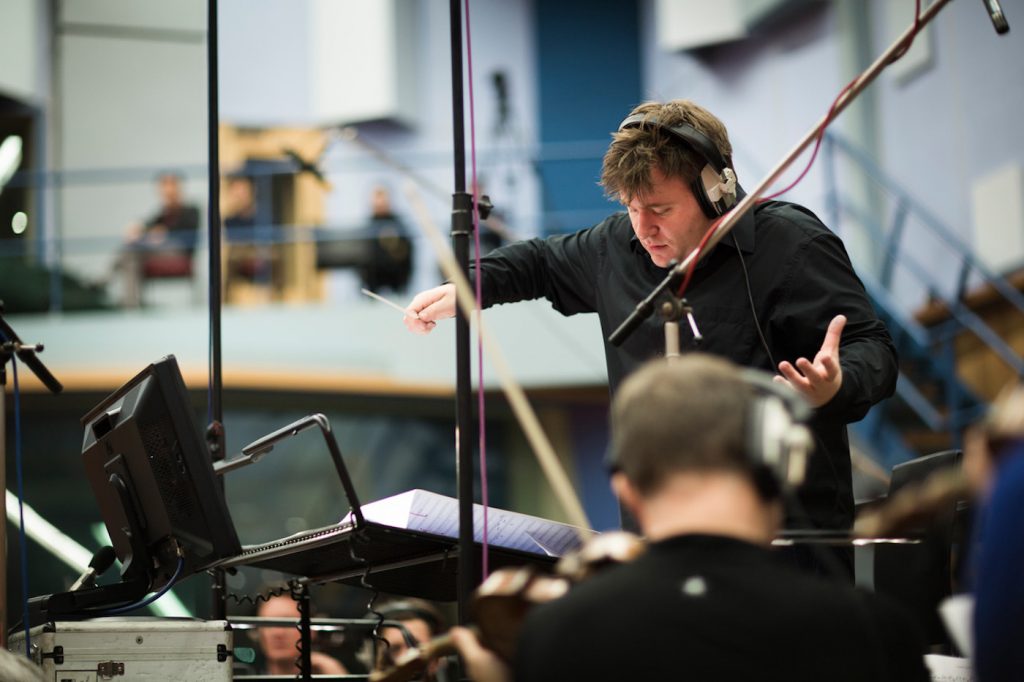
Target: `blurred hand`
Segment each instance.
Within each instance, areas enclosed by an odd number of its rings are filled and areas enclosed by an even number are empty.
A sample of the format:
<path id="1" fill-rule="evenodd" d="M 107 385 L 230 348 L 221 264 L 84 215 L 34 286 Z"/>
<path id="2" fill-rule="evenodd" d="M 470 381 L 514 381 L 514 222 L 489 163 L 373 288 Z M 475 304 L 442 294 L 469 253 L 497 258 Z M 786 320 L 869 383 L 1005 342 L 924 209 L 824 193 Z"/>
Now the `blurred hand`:
<path id="1" fill-rule="evenodd" d="M 464 627 L 454 627 L 449 631 L 459 653 L 466 665 L 470 678 L 476 682 L 511 682 L 513 677 L 510 669 L 496 654 L 482 646 L 474 632 Z"/>
<path id="2" fill-rule="evenodd" d="M 438 320 L 454 317 L 456 309 L 456 289 L 454 284 L 448 283 L 419 293 L 412 300 L 406 308 L 409 314 L 404 318 L 405 325 L 412 332 L 420 334 L 427 334 L 435 327 Z"/>
<path id="3" fill-rule="evenodd" d="M 334 675 L 347 675 L 348 671 L 338 660 L 324 653 L 315 651 L 310 651 L 310 661 L 313 674 Z"/>
<path id="4" fill-rule="evenodd" d="M 163 224 L 157 224 L 149 227 L 143 235 L 142 240 L 146 243 L 156 245 L 161 244 L 167 241 L 168 234 L 168 230 Z"/>

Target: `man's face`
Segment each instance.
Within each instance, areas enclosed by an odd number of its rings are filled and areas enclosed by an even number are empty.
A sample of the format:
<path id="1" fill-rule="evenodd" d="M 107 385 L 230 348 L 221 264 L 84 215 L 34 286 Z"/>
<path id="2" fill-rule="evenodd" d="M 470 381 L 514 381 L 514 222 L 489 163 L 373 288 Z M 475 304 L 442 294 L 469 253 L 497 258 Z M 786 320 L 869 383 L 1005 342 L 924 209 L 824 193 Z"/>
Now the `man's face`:
<path id="1" fill-rule="evenodd" d="M 259 628 L 259 638 L 261 649 L 268 660 L 295 659 L 299 653 L 295 647 L 301 633 L 294 626 L 265 627 Z M 258 613 L 259 617 L 278 618 L 299 618 L 297 603 L 288 596 L 273 597 L 259 606 Z"/>
<path id="2" fill-rule="evenodd" d="M 181 188 L 180 183 L 177 177 L 173 175 L 164 175 L 159 178 L 158 187 L 162 203 L 167 206 L 176 206 L 180 203 L 181 197 Z"/>
<path id="3" fill-rule="evenodd" d="M 711 224 L 711 220 L 704 215 L 689 186 L 679 177 L 667 177 L 656 167 L 651 173 L 652 187 L 647 194 L 635 196 L 631 201 L 622 200 L 626 207 L 635 233 L 655 265 L 666 268 L 672 260 L 682 261 L 699 243 Z"/>
<path id="4" fill-rule="evenodd" d="M 383 627 L 380 634 L 389 642 L 388 654 L 392 661 L 397 661 L 408 647 L 400 630 L 395 627 Z M 402 620 L 402 625 L 407 629 L 418 645 L 424 644 L 431 640 L 431 632 L 428 623 L 421 619 Z"/>

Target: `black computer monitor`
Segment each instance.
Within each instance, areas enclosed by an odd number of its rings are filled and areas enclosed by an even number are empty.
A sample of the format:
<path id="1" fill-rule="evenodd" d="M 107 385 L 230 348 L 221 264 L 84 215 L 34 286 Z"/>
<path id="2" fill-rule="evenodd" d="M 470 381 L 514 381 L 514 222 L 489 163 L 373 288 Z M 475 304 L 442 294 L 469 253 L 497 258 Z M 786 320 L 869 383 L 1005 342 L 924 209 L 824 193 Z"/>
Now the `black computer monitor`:
<path id="1" fill-rule="evenodd" d="M 147 578 L 153 591 L 167 583 L 173 575 L 180 557 L 184 560 L 182 578 L 240 552 L 240 545 L 207 446 L 194 421 L 187 391 L 174 355 L 170 355 L 150 365 L 82 418 L 84 429 L 83 456 L 86 472 L 116 553 L 122 564 L 122 578 Z"/>

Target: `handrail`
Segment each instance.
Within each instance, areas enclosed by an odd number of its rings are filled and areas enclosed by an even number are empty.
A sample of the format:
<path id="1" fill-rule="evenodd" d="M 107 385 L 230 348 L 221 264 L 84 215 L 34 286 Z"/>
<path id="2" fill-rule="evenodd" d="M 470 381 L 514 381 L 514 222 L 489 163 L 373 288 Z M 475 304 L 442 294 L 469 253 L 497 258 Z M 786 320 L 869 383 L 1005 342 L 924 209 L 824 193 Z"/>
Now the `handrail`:
<path id="1" fill-rule="evenodd" d="M 988 325 L 958 299 L 944 300 L 950 313 L 962 326 L 976 335 L 1019 375 L 1024 376 L 1024 360 Z M 901 261 L 906 269 L 914 275 L 919 282 L 930 286 L 937 292 L 939 283 L 926 266 L 919 263 L 910 254 L 902 254 Z M 840 203 L 843 208 L 864 224 L 875 223 L 867 212 L 848 204 Z"/>
<path id="2" fill-rule="evenodd" d="M 830 131 L 826 133 L 826 141 L 833 144 L 857 164 L 871 180 L 906 206 L 931 232 L 939 237 L 958 254 L 961 261 L 968 265 L 1009 302 L 1024 314 L 1024 294 L 1009 285 L 1007 281 L 992 272 L 974 256 L 972 247 L 958 236 L 946 225 L 900 186 L 899 182 L 883 170 L 862 150 L 856 148 L 847 140 L 834 132 Z"/>

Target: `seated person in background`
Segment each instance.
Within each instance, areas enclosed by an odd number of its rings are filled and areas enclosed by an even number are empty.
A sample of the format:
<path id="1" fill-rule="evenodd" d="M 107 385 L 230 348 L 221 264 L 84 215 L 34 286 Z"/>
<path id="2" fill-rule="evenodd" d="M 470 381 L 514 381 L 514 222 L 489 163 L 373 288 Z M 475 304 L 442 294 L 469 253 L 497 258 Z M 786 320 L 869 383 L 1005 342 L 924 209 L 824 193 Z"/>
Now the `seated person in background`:
<path id="1" fill-rule="evenodd" d="M 223 209 L 223 221 L 229 253 L 227 268 L 229 285 L 237 281 L 269 283 L 273 268 L 273 246 L 257 238 L 258 208 L 255 188 L 252 178 L 241 175 L 231 175 L 226 179 Z"/>
<path id="2" fill-rule="evenodd" d="M 256 615 L 260 617 L 286 619 L 296 619 L 296 626 L 263 626 L 259 628 L 259 647 L 265 659 L 265 674 L 295 676 L 299 669 L 298 661 L 300 653 L 298 647 L 300 636 L 297 624 L 299 617 L 298 603 L 287 594 L 281 594 L 259 603 Z M 312 674 L 343 675 L 347 674 L 345 667 L 337 660 L 327 654 L 313 650 L 310 655 Z"/>
<path id="3" fill-rule="evenodd" d="M 611 483 L 621 502 L 634 514 L 650 546 L 633 562 L 609 568 L 571 589 L 566 596 L 532 609 L 522 627 L 513 671 L 481 646 L 470 630 L 456 628 L 451 632 L 477 682 L 514 679 L 541 682 L 560 680 L 731 680 L 925 682 L 930 679 L 924 663 L 924 645 L 910 616 L 882 597 L 799 571 L 769 548 L 783 520 L 778 482 L 765 464 L 756 462 L 750 450 L 752 428 L 768 424 L 748 424 L 771 384 L 755 388 L 731 362 L 704 354 L 691 353 L 673 362 L 653 361 L 625 380 L 613 401 L 611 427 L 614 471 Z"/>
<path id="4" fill-rule="evenodd" d="M 251 228 L 256 225 L 257 209 L 255 190 L 251 178 L 239 175 L 232 175 L 227 178 L 225 187 L 223 224 L 226 228 L 245 227 Z"/>
<path id="5" fill-rule="evenodd" d="M 375 612 L 381 614 L 386 621 L 398 621 L 402 628 L 384 625 L 380 627 L 379 634 L 387 642 L 387 646 L 380 642 L 382 653 L 374 668 L 379 669 L 389 668 L 404 655 L 409 648 L 417 648 L 447 631 L 445 619 L 439 610 L 428 601 L 414 598 L 405 598 L 387 602 L 374 608 Z M 429 664 L 422 679 L 431 682 L 443 676 L 444 661 L 436 660 Z M 372 613 L 367 616 L 373 618 L 378 616 Z"/>
<path id="6" fill-rule="evenodd" d="M 115 269 L 122 271 L 124 278 L 123 302 L 126 307 L 137 307 L 141 302 L 141 279 L 153 277 L 190 277 L 192 273 L 192 260 L 197 241 L 200 218 L 198 207 L 184 202 L 181 186 L 182 177 L 175 172 L 164 171 L 157 178 L 160 207 L 156 214 L 143 223 L 136 223 L 129 227 L 125 242 L 125 248 L 115 263 Z"/>
<path id="7" fill-rule="evenodd" d="M 129 229 L 128 240 L 130 244 L 157 248 L 162 247 L 176 248 L 187 251 L 190 255 L 194 251 L 199 224 L 199 207 L 184 202 L 181 187 L 182 176 L 174 172 L 166 171 L 157 176 L 158 188 L 161 204 L 156 214 L 142 224 L 135 224 Z"/>
<path id="8" fill-rule="evenodd" d="M 408 285 L 412 270 L 413 248 L 405 227 L 392 210 L 390 195 L 386 187 L 378 186 L 373 189 L 371 201 L 372 209 L 368 232 L 371 243 L 368 262 L 359 270 L 363 288 L 376 292 L 385 288 L 404 293 Z"/>

